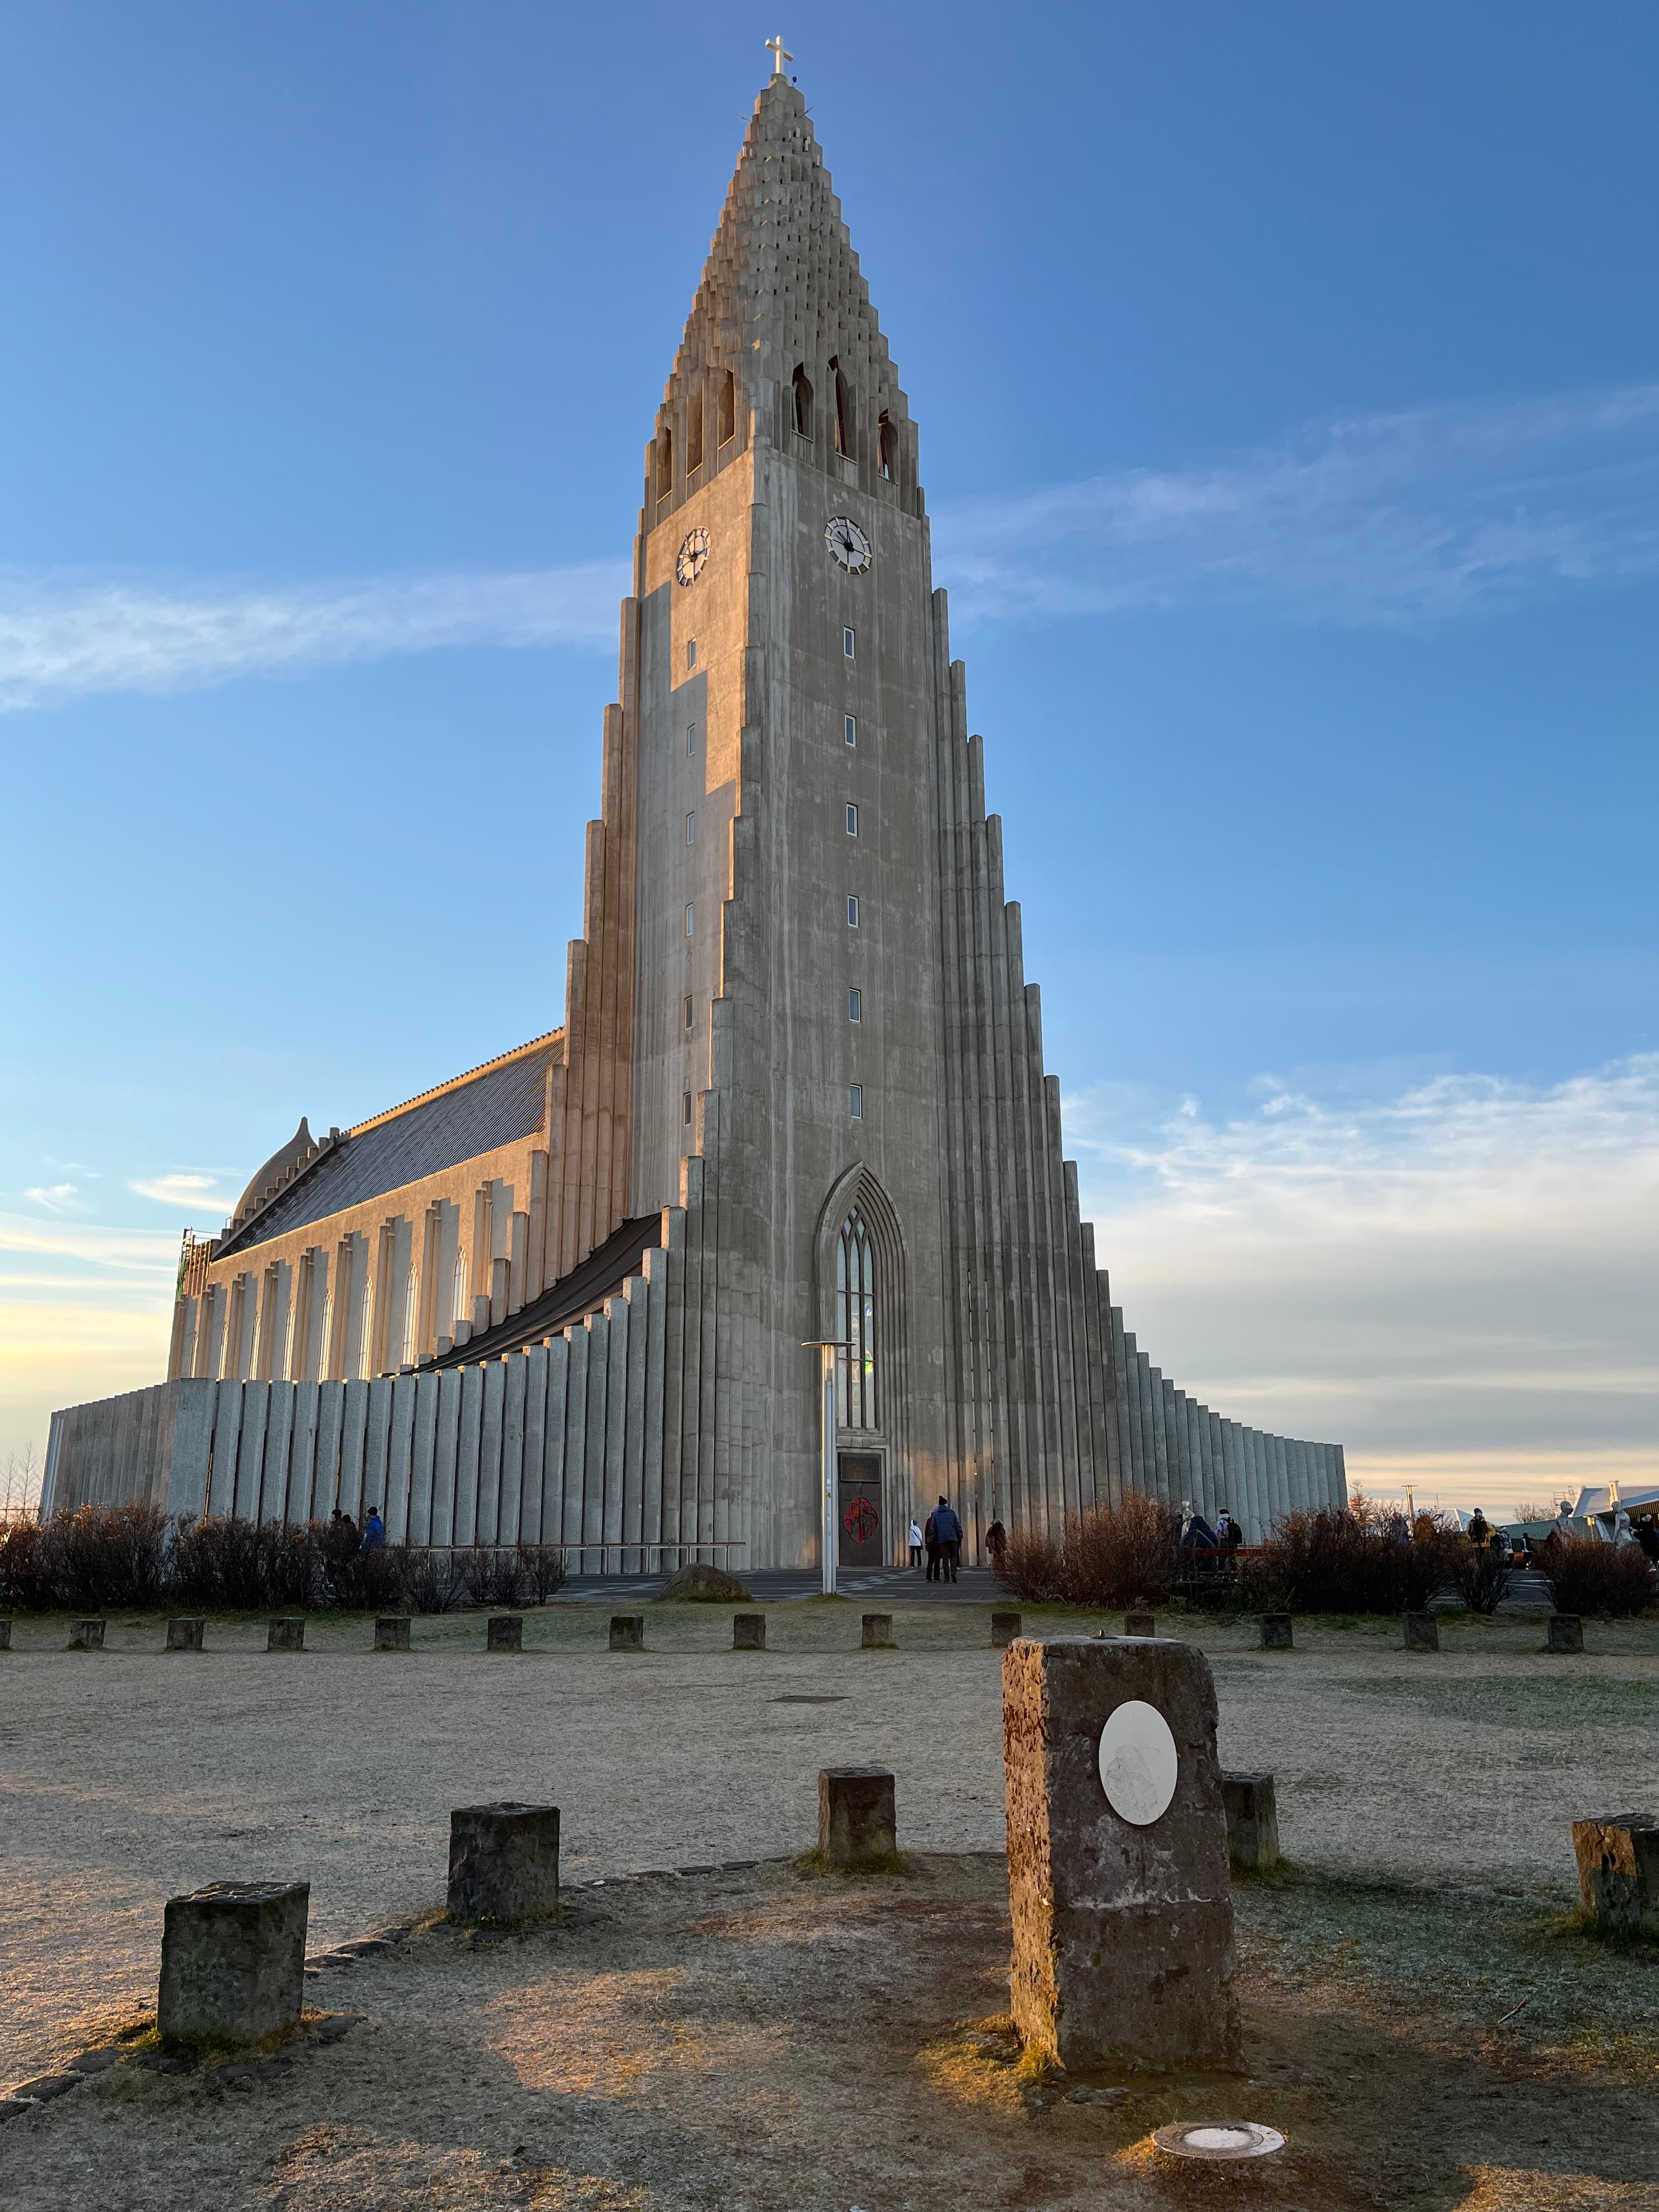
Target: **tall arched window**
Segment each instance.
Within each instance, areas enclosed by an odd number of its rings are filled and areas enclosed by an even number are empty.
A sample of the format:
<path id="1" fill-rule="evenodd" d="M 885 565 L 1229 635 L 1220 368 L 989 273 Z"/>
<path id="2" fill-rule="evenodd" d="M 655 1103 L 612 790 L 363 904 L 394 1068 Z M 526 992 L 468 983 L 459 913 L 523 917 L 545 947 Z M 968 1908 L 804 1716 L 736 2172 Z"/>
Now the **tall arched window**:
<path id="1" fill-rule="evenodd" d="M 728 369 L 725 374 L 720 388 L 718 418 L 718 443 L 722 446 L 734 438 L 736 428 L 736 398 L 734 373 Z"/>
<path id="2" fill-rule="evenodd" d="M 664 425 L 659 432 L 657 444 L 657 496 L 660 500 L 672 495 L 673 483 L 672 438 L 671 427 Z"/>
<path id="3" fill-rule="evenodd" d="M 830 365 L 834 377 L 835 416 L 835 449 L 841 455 L 851 457 L 854 454 L 854 398 L 852 388 L 841 372 L 837 360 L 832 358 Z"/>
<path id="4" fill-rule="evenodd" d="M 879 417 L 878 428 L 879 445 L 879 471 L 884 479 L 896 480 L 897 465 L 897 442 L 896 428 L 884 410 Z"/>
<path id="5" fill-rule="evenodd" d="M 701 467 L 703 459 L 705 394 L 700 386 L 689 396 L 687 409 L 687 433 L 686 468 L 688 475 Z"/>
<path id="6" fill-rule="evenodd" d="M 418 1319 L 418 1277 L 416 1267 L 411 1263 L 405 1279 L 402 1364 L 413 1365 L 416 1359 Z"/>
<path id="7" fill-rule="evenodd" d="M 866 1227 L 856 1206 L 843 1224 L 839 1236 L 836 1258 L 837 1335 L 847 1347 L 838 1352 L 838 1420 L 848 1429 L 873 1429 L 878 1425 L 876 1376 L 875 1256 Z"/>
<path id="8" fill-rule="evenodd" d="M 793 420 L 796 434 L 809 440 L 813 434 L 812 387 L 802 364 L 798 364 L 794 369 L 792 383 Z"/>
<path id="9" fill-rule="evenodd" d="M 467 1285 L 467 1266 L 465 1252 L 458 1251 L 454 1266 L 452 1290 L 451 1333 L 466 1314 Z"/>

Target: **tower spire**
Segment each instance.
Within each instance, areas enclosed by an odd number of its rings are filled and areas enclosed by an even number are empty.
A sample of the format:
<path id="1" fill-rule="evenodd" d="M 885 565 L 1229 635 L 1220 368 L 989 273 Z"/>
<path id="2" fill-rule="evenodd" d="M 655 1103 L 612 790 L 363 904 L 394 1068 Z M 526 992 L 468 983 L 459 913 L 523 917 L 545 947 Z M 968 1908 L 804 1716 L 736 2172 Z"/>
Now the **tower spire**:
<path id="1" fill-rule="evenodd" d="M 766 47 L 774 54 L 774 66 L 772 73 L 775 77 L 783 76 L 785 64 L 796 58 L 784 46 L 781 33 L 765 42 Z"/>

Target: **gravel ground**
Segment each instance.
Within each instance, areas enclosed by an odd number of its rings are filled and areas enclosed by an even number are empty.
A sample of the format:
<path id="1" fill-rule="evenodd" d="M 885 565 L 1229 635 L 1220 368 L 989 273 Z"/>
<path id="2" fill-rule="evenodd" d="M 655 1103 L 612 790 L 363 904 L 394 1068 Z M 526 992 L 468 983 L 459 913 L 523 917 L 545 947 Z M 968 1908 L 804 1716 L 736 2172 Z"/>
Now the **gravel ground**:
<path id="1" fill-rule="evenodd" d="M 565 1605 L 527 1617 L 524 1656 L 486 1656 L 477 1616 L 417 1624 L 412 1656 L 373 1655 L 363 1620 L 312 1623 L 304 1656 L 267 1655 L 262 1623 L 211 1623 L 204 1655 L 163 1655 L 156 1621 L 112 1622 L 104 1654 L 65 1653 L 63 1622 L 21 1623 L 3 1668 L 0 1811 L 8 1909 L 0 1925 L 0 2082 L 32 2075 L 153 2003 L 163 1899 L 210 1881 L 304 1877 L 311 1882 L 313 1948 L 431 1908 L 441 1899 L 451 1806 L 507 1796 L 558 1802 L 571 1876 L 798 1851 L 812 1840 L 820 1765 L 875 1762 L 896 1771 L 902 1842 L 921 1852 L 996 1851 L 1003 1844 L 999 1656 L 989 1648 L 988 1608 L 896 1607 L 898 1651 L 856 1650 L 859 1606 L 803 1602 L 771 1608 L 769 1652 L 732 1654 L 726 1610 L 652 1607 L 645 1655 L 608 1654 L 603 1611 Z M 1565 1901 L 1573 1880 L 1568 1822 L 1586 1813 L 1659 1808 L 1652 1752 L 1659 1700 L 1659 1630 L 1591 1627 L 1584 1659 L 1541 1656 L 1541 1630 L 1523 1623 L 1445 1625 L 1439 1656 L 1406 1657 L 1382 1627 L 1299 1627 L 1294 1654 L 1255 1652 L 1253 1625 L 1169 1623 L 1209 1650 L 1218 1679 L 1224 1763 L 1276 1772 L 1283 1848 L 1299 1865 L 1334 1877 L 1418 1881 Z M 1028 1613 L 1028 1626 L 1076 1629 L 1082 1621 Z"/>

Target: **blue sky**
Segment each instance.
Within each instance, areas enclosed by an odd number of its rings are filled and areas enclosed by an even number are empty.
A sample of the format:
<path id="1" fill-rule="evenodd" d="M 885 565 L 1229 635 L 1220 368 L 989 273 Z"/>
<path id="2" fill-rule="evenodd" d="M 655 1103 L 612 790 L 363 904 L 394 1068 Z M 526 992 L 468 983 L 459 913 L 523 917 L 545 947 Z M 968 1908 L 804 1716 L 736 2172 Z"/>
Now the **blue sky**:
<path id="1" fill-rule="evenodd" d="M 1497 1502 L 1658 1461 L 1659 1053 L 1653 859 L 1659 392 L 1651 233 L 1659 18 L 1648 5 L 1197 4 L 839 9 L 833 39 L 782 23 L 921 435 L 922 472 L 1046 1030 L 1103 1258 L 1153 1357 L 1224 1410 L 1345 1441 L 1361 1480 Z M 21 3 L 0 25 L 0 689 L 11 903 L 0 1139 L 0 1451 L 43 1442 L 46 1409 L 160 1372 L 172 1256 L 299 1118 L 348 1124 L 557 1021 L 645 438 L 766 59 L 772 17 L 642 6 L 622 26 L 542 5 Z"/>

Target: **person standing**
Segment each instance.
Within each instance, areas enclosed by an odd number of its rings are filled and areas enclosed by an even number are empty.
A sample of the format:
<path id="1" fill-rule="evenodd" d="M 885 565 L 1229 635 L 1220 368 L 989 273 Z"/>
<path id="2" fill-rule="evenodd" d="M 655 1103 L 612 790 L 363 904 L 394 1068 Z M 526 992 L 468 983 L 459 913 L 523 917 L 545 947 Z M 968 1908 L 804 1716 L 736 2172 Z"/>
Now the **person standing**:
<path id="1" fill-rule="evenodd" d="M 939 1579 L 957 1583 L 962 1537 L 962 1524 L 945 1498 L 941 1496 L 932 1519 L 939 1548 Z"/>
<path id="2" fill-rule="evenodd" d="M 994 1570 L 1000 1571 L 1002 1568 L 1007 1541 L 1007 1533 L 1000 1518 L 994 1520 L 986 1534 L 986 1547 Z"/>
<path id="3" fill-rule="evenodd" d="M 923 1542 L 922 1530 L 914 1517 L 909 1526 L 908 1536 L 909 1562 L 912 1568 L 920 1566 L 922 1559 Z"/>
<path id="4" fill-rule="evenodd" d="M 939 1547 L 936 1527 L 936 1515 L 930 1513 L 924 1526 L 924 1541 L 927 1561 L 926 1580 L 932 1582 L 939 1579 Z"/>
<path id="5" fill-rule="evenodd" d="M 364 1528 L 361 1548 L 366 1553 L 383 1547 L 385 1540 L 384 1528 L 377 1504 L 371 1504 Z"/>

